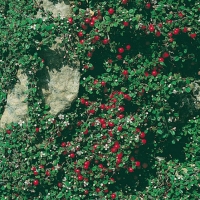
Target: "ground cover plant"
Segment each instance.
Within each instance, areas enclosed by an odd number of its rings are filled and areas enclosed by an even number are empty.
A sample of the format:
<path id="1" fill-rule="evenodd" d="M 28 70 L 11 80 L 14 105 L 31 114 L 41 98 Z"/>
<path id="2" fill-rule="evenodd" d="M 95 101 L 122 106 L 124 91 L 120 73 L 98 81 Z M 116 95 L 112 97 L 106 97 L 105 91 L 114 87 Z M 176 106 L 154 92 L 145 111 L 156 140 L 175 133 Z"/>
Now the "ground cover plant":
<path id="1" fill-rule="evenodd" d="M 0 163 L 0 193 L 1 199 L 177 199 L 198 199 L 200 188 L 199 176 L 200 160 L 200 138 L 199 134 L 200 126 L 199 111 L 196 107 L 190 86 L 192 82 L 199 79 L 200 69 L 200 34 L 199 23 L 200 5 L 198 1 L 180 0 L 143 1 L 145 0 L 75 1 L 71 2 L 72 14 L 69 18 L 53 17 L 51 13 L 43 11 L 40 1 L 10 0 L 4 1 L 0 0 L 0 40 L 1 114 L 3 113 L 8 91 L 17 82 L 16 73 L 19 68 L 24 70 L 28 77 L 29 84 L 28 95 L 29 115 L 30 119 L 26 122 L 8 124 L 0 135 L 1 140 Z M 57 36 L 64 38 L 62 46 L 66 48 L 66 62 L 71 63 L 78 59 L 81 64 L 80 69 L 81 75 L 79 95 L 70 110 L 56 116 L 49 115 L 49 105 L 44 105 L 38 91 L 37 82 L 37 72 L 45 66 L 45 60 L 39 55 L 42 51 L 51 46 Z M 44 20 L 33 17 L 39 10 L 46 19 Z"/>

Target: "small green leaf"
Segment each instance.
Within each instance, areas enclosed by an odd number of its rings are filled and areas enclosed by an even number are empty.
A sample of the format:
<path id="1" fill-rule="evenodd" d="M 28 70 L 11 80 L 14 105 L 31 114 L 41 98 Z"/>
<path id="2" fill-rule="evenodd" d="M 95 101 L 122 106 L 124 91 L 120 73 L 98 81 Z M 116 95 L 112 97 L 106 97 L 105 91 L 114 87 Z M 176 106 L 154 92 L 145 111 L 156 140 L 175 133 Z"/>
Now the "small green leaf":
<path id="1" fill-rule="evenodd" d="M 191 88 L 190 87 L 186 87 L 185 90 L 188 94 L 189 93 L 191 92 Z"/>

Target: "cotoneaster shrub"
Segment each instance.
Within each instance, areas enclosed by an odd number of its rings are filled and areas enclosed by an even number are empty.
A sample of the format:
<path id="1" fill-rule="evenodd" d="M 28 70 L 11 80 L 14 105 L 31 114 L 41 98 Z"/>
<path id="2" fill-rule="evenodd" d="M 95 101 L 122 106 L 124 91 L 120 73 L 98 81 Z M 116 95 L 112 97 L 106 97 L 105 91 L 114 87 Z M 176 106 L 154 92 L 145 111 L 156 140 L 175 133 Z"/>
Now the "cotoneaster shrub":
<path id="1" fill-rule="evenodd" d="M 16 81 L 16 73 L 18 68 L 22 68 L 29 78 L 28 102 L 30 119 L 27 123 L 23 122 L 9 124 L 1 133 L 1 197 L 7 199 L 156 199 L 197 199 L 199 190 L 199 115 L 196 109 L 189 84 L 193 81 L 198 79 L 200 46 L 199 31 L 198 25 L 199 21 L 200 5 L 194 1 L 135 1 L 128 0 L 92 1 L 73 1 L 72 6 L 73 15 L 68 18 L 53 18 L 51 13 L 45 13 L 39 2 L 25 1 L 0 1 L 1 11 L 0 21 L 1 25 L 1 109 L 2 113 L 6 100 L 6 94 Z M 72 106 L 70 110 L 57 116 L 51 116 L 48 112 L 49 106 L 42 104 L 42 97 L 38 94 L 37 81 L 37 72 L 45 66 L 45 60 L 40 56 L 42 51 L 51 46 L 56 36 L 63 37 L 62 46 L 66 48 L 66 62 L 70 63 L 79 58 L 81 75 L 79 96 Z M 46 20 L 33 18 L 37 11 L 41 11 Z"/>

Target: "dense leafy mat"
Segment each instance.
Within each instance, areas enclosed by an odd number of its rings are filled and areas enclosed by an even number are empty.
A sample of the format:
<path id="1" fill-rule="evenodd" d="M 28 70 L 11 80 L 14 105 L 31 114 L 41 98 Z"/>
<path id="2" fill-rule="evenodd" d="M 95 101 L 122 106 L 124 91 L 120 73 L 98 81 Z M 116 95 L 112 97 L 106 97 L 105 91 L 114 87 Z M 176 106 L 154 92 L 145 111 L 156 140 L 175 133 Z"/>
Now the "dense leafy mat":
<path id="1" fill-rule="evenodd" d="M 20 67 L 27 74 L 29 82 L 28 99 L 30 121 L 10 124 L 1 132 L 0 171 L 0 193 L 1 199 L 151 199 L 198 199 L 200 190 L 199 176 L 200 162 L 200 138 L 199 134 L 200 126 L 199 112 L 194 105 L 194 99 L 189 83 L 199 79 L 200 53 L 200 34 L 199 23 L 200 5 L 198 1 L 180 0 L 164 0 L 147 2 L 142 0 L 74 1 L 72 5 L 72 16 L 67 19 L 61 17 L 53 18 L 51 13 L 46 13 L 41 6 L 41 2 L 19 0 L 0 0 L 0 38 L 1 114 L 3 113 L 8 91 L 16 82 L 16 72 Z M 48 111 L 50 107 L 42 104 L 42 97 L 38 94 L 37 81 L 37 72 L 46 65 L 40 53 L 52 45 L 56 37 L 63 37 L 62 46 L 66 48 L 66 63 L 72 63 L 78 58 L 81 63 L 81 78 L 79 96 L 68 111 L 58 116 L 51 116 Z M 34 17 L 39 10 L 46 19 L 38 19 Z"/>

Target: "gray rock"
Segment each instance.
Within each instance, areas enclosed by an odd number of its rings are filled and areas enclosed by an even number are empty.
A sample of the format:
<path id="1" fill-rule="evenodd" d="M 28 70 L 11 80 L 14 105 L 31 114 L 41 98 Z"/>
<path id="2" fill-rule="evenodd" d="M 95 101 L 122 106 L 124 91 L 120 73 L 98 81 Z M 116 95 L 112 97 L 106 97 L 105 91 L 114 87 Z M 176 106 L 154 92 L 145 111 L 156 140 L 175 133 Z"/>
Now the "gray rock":
<path id="1" fill-rule="evenodd" d="M 53 13 L 53 17 L 57 17 L 59 13 L 61 17 L 67 17 L 69 16 L 71 11 L 70 4 L 69 0 L 43 0 L 42 7 L 43 7 L 45 11 L 49 11 Z M 39 2 L 42 0 L 37 0 L 37 2 Z M 38 18 L 39 14 L 39 12 L 37 16 Z"/>
<path id="2" fill-rule="evenodd" d="M 28 107 L 26 102 L 24 102 L 27 97 L 27 94 L 24 92 L 29 88 L 26 86 L 27 82 L 27 78 L 26 74 L 22 73 L 22 70 L 19 69 L 17 75 L 17 77 L 19 81 L 14 87 L 11 91 L 10 89 L 7 96 L 7 104 L 6 104 L 4 112 L 0 121 L 0 125 L 2 128 L 6 126 L 5 125 L 10 123 L 13 122 L 19 122 L 20 120 L 24 120 L 27 118 L 28 114 Z"/>
<path id="3" fill-rule="evenodd" d="M 64 111 L 68 108 L 70 108 L 71 104 L 76 98 L 78 94 L 79 86 L 80 75 L 78 67 L 79 65 L 78 61 L 73 64 L 73 68 L 64 63 L 64 57 L 65 53 L 64 49 L 60 48 L 58 44 L 62 42 L 62 40 L 56 37 L 56 44 L 52 45 L 52 47 L 41 53 L 41 57 L 45 59 L 45 64 L 48 66 L 42 70 L 38 72 L 39 81 L 38 83 L 38 87 L 41 88 L 41 93 L 45 99 L 45 104 L 50 105 L 50 114 L 56 115 Z"/>
<path id="4" fill-rule="evenodd" d="M 200 107 L 200 80 L 199 80 L 192 82 L 190 85 L 190 87 L 193 93 L 194 99 L 195 103 L 194 101 L 196 109 L 198 109 L 199 111 Z"/>

